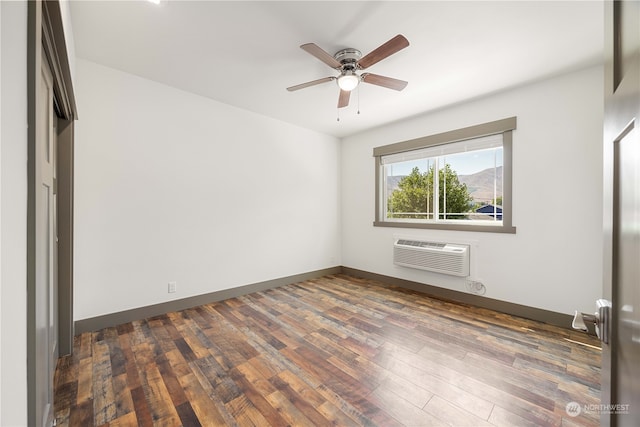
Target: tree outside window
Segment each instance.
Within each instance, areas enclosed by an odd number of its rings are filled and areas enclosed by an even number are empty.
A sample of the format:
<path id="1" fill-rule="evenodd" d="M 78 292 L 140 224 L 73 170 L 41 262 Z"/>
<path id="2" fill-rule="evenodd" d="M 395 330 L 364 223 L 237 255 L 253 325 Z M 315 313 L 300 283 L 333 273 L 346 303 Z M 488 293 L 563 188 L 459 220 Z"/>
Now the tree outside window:
<path id="1" fill-rule="evenodd" d="M 417 165 L 412 169 L 411 173 L 400 180 L 397 188 L 391 194 L 387 203 L 389 218 L 433 219 L 434 215 L 434 165 L 422 173 Z M 438 200 L 439 210 L 438 219 L 465 219 L 473 206 L 473 198 L 469 193 L 467 185 L 459 181 L 458 174 L 452 169 L 451 165 L 447 163 L 444 168 L 440 168 L 438 172 L 439 191 Z"/>

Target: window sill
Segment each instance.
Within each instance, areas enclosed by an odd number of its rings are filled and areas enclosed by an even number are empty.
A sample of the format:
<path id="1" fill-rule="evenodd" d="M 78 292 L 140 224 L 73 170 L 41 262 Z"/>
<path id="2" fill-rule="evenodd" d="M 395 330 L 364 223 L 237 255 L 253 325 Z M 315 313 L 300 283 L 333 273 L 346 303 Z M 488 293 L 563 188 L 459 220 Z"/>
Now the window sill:
<path id="1" fill-rule="evenodd" d="M 482 232 L 516 234 L 516 227 L 507 225 L 496 226 L 488 225 L 459 224 L 447 223 L 434 223 L 412 222 L 379 221 L 374 221 L 373 224 L 376 227 L 410 228 L 423 229 L 433 229 L 457 231 Z"/>

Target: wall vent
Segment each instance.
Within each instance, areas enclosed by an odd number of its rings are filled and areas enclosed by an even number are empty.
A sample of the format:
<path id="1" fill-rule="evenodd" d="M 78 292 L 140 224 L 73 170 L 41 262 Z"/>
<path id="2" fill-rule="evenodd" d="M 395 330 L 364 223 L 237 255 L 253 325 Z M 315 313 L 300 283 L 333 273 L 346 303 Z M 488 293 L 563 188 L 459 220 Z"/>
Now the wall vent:
<path id="1" fill-rule="evenodd" d="M 402 266 L 420 269 L 451 275 L 464 277 L 469 276 L 470 265 L 469 256 L 470 249 L 469 245 L 422 241 L 403 239 L 396 239 L 394 243 L 394 264 Z"/>

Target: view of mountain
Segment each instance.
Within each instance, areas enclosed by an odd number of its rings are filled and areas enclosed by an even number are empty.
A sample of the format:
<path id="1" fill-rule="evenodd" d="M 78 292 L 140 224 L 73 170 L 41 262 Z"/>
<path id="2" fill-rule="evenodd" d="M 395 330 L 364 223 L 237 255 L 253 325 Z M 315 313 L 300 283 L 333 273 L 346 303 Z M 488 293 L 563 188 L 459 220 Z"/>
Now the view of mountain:
<path id="1" fill-rule="evenodd" d="M 497 176 L 496 190 L 498 195 L 502 195 L 503 167 L 502 166 L 495 168 L 489 168 L 473 174 L 467 175 L 459 175 L 459 181 L 466 184 L 469 192 L 471 194 L 475 201 L 482 201 L 489 202 L 493 200 L 494 196 L 494 172 Z"/>
<path id="2" fill-rule="evenodd" d="M 502 194 L 503 166 L 495 168 L 489 168 L 473 174 L 458 176 L 460 182 L 466 184 L 469 192 L 476 202 L 490 202 L 494 197 L 494 169 L 497 176 L 497 183 L 496 187 L 498 196 Z M 392 176 L 387 178 L 387 188 L 388 194 L 397 189 L 399 183 L 404 176 Z"/>

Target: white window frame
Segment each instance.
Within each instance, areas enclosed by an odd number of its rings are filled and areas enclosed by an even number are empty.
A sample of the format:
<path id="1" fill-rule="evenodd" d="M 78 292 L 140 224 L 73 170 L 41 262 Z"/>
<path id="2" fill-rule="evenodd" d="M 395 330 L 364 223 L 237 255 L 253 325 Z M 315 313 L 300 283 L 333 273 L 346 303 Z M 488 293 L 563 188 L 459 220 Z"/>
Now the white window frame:
<path id="1" fill-rule="evenodd" d="M 512 131 L 516 129 L 516 117 L 504 119 L 434 135 L 374 148 L 373 153 L 375 159 L 376 201 L 374 226 L 408 228 L 441 229 L 463 231 L 496 232 L 501 233 L 515 233 L 516 229 L 512 224 Z M 396 218 L 386 218 L 386 202 L 384 193 L 385 181 L 383 158 L 396 157 L 402 157 L 404 152 L 407 156 L 417 153 L 421 150 L 427 152 L 450 149 L 454 143 L 458 145 L 464 141 L 486 137 L 492 135 L 501 135 L 503 152 L 503 182 L 502 221 L 443 220 L 438 218 L 434 211 L 434 220 L 415 220 Z M 434 203 L 439 198 L 434 196 Z M 438 194 L 436 188 L 433 193 Z"/>

